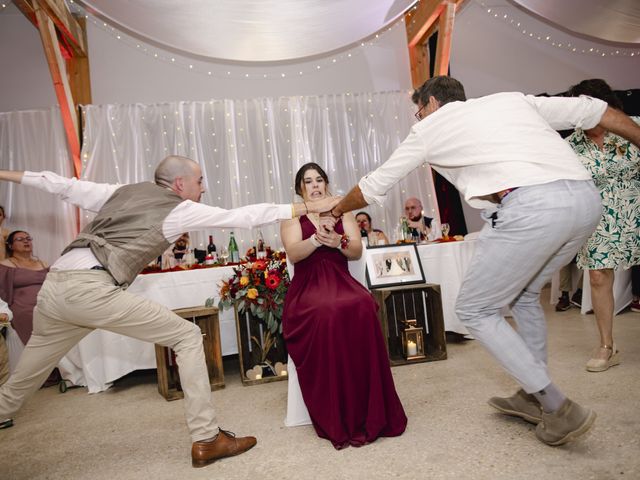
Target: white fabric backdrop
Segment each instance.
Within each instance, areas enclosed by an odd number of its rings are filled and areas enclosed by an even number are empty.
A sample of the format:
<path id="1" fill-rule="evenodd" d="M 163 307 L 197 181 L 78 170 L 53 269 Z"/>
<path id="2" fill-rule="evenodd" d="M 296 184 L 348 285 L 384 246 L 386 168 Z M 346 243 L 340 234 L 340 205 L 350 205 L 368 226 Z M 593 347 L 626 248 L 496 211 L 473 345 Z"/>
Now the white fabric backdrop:
<path id="1" fill-rule="evenodd" d="M 0 113 L 0 169 L 19 170 L 50 170 L 65 176 L 72 176 L 72 169 L 59 110 L 56 106 L 48 110 L 40 110 Z M 34 253 L 49 264 L 57 258 L 65 247 L 75 237 L 76 209 L 44 192 L 30 188 L 5 182 L 0 182 L 0 205 L 4 205 L 8 219 L 4 224 L 9 230 L 23 229 L 29 232 L 33 238 Z"/>
<path id="2" fill-rule="evenodd" d="M 216 100 L 205 102 L 178 102 L 153 105 L 108 105 L 84 107 L 83 179 L 111 183 L 130 183 L 152 179 L 154 169 L 160 160 L 170 154 L 184 155 L 197 161 L 202 166 L 207 192 L 202 198 L 204 203 L 230 208 L 261 202 L 289 203 L 295 199 L 293 180 L 298 167 L 307 162 L 315 161 L 326 169 L 333 194 L 344 194 L 365 174 L 384 162 L 408 133 L 415 109 L 408 92 L 377 93 L 252 99 L 248 100 Z M 391 191 L 385 208 L 368 207 L 376 227 L 391 235 L 403 210 L 404 199 L 410 195 L 422 198 L 426 215 L 438 218 L 431 172 L 428 167 L 420 167 Z M 192 235 L 192 245 L 206 244 L 206 234 L 213 234 L 218 248 L 228 242 L 228 230 L 214 230 Z M 263 228 L 264 240 L 272 246 L 280 247 L 277 225 Z M 250 247 L 256 232 L 236 231 L 242 253 Z M 80 223 L 88 221 L 90 216 L 84 213 Z"/>

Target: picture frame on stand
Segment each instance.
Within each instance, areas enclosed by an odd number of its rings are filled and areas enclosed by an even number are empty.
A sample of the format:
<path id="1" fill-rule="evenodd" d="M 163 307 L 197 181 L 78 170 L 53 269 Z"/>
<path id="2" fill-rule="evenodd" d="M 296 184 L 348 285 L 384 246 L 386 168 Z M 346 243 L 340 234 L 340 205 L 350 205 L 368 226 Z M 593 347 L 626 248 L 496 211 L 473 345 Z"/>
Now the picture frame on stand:
<path id="1" fill-rule="evenodd" d="M 418 284 L 425 283 L 425 277 L 418 252 L 415 242 L 406 244 L 371 246 L 367 249 L 366 262 L 366 277 L 368 288 L 373 289 L 384 288 L 405 285 Z"/>

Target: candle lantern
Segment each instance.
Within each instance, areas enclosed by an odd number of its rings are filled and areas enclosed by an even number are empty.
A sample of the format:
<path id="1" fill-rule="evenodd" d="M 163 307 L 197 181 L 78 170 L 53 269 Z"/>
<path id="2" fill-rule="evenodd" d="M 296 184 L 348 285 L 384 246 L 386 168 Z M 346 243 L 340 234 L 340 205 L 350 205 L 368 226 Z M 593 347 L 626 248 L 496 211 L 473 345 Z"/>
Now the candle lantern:
<path id="1" fill-rule="evenodd" d="M 403 343 L 403 351 L 404 355 L 407 360 L 412 360 L 425 358 L 423 328 L 417 326 L 417 321 L 414 319 L 410 319 L 403 322 L 407 325 L 402 333 Z"/>

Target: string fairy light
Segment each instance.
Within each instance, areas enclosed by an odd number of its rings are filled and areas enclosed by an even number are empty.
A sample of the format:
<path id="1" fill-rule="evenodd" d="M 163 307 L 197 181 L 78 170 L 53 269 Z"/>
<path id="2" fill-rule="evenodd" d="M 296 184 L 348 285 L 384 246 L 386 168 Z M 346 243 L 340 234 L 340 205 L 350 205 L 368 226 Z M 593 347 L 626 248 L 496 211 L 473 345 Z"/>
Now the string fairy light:
<path id="1" fill-rule="evenodd" d="M 486 14 L 505 23 L 518 31 L 524 36 L 533 40 L 561 50 L 567 51 L 573 54 L 598 56 L 601 57 L 633 57 L 640 56 L 640 50 L 631 48 L 613 47 L 604 47 L 598 44 L 580 45 L 555 37 L 550 34 L 544 34 L 533 31 L 534 29 L 528 27 L 526 21 L 510 13 L 504 13 L 499 6 L 489 6 L 481 0 L 477 2 Z"/>
<path id="2" fill-rule="evenodd" d="M 387 34 L 397 28 L 404 27 L 403 19 L 362 41 L 354 48 L 322 59 L 311 61 L 301 60 L 303 67 L 296 72 L 278 72 L 276 66 L 271 66 L 269 71 L 256 72 L 254 67 L 240 67 L 231 71 L 228 65 L 219 64 L 179 57 L 174 54 L 170 54 L 157 47 L 153 47 L 122 32 L 71 1 L 71 8 L 73 12 L 81 15 L 98 28 L 107 33 L 119 42 L 154 59 L 188 71 L 194 73 L 214 78 L 239 79 L 253 80 L 258 79 L 286 79 L 290 77 L 299 77 L 333 67 L 349 61 L 362 54 L 365 49 L 378 45 Z"/>

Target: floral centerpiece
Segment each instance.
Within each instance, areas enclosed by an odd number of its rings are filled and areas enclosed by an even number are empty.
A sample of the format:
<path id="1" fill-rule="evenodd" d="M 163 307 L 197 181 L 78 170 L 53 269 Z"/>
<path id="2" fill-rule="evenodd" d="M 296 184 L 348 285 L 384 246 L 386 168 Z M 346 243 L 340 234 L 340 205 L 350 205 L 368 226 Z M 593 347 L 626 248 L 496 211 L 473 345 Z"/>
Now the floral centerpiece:
<path id="1" fill-rule="evenodd" d="M 264 326 L 261 340 L 252 335 L 251 340 L 260 352 L 260 363 L 269 365 L 273 369 L 267 358 L 269 351 L 282 339 L 282 316 L 285 296 L 290 284 L 287 268 L 285 252 L 268 249 L 266 258 L 257 259 L 253 248 L 247 252 L 246 257 L 248 261 L 233 268 L 234 274 L 227 280 L 219 283 L 219 290 L 220 300 L 217 307 L 222 311 L 235 306 L 239 314 L 251 313 L 250 318 L 256 319 Z M 209 306 L 213 304 L 213 298 L 206 300 Z"/>

